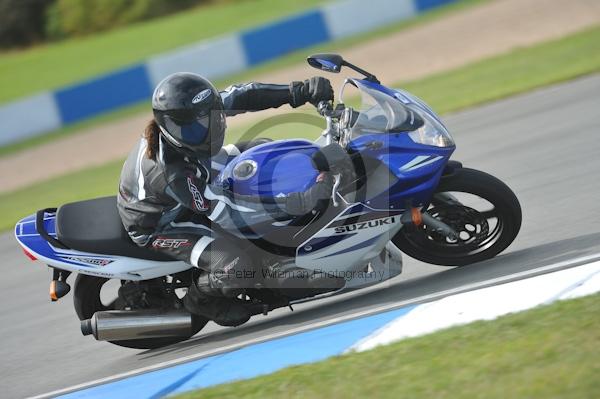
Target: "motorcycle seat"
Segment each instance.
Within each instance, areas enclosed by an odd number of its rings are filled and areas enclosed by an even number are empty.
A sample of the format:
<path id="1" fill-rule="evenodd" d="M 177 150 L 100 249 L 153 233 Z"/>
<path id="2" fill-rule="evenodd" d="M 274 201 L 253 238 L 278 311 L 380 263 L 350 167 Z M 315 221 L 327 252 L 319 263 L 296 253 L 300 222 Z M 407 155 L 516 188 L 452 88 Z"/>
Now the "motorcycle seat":
<path id="1" fill-rule="evenodd" d="M 155 261 L 174 261 L 174 259 L 148 249 L 140 247 L 131 240 L 122 224 L 117 208 L 116 197 L 112 196 L 66 204 L 58 208 L 56 216 L 56 231 L 58 240 L 71 249 L 90 253 L 122 256 Z"/>

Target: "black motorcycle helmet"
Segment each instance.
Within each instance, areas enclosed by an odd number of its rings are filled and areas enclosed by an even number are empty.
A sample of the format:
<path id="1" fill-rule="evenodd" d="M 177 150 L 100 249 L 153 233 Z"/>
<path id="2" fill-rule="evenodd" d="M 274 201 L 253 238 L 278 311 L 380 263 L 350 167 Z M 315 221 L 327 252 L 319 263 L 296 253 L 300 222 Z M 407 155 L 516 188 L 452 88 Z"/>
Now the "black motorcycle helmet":
<path id="1" fill-rule="evenodd" d="M 185 155 L 199 158 L 212 156 L 218 153 L 223 144 L 226 125 L 223 102 L 218 91 L 208 80 L 194 73 L 175 73 L 168 76 L 157 85 L 152 98 L 152 106 L 155 120 L 160 127 L 161 133 L 168 143 L 178 151 Z"/>

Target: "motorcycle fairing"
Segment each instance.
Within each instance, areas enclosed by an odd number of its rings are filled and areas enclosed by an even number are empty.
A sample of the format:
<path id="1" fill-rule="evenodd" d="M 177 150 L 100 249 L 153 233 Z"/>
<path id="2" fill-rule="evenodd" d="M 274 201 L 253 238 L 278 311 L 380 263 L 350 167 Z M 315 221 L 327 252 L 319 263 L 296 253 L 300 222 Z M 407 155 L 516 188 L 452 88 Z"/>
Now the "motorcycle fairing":
<path id="1" fill-rule="evenodd" d="M 75 250 L 58 248 L 52 245 L 37 232 L 35 214 L 18 221 L 15 228 L 15 236 L 19 244 L 29 253 L 50 266 L 63 270 L 100 277 L 122 279 L 138 281 L 154 278 L 183 271 L 189 269 L 190 265 L 184 262 L 178 261 L 171 262 L 146 260 L 128 257 L 83 252 Z M 57 216 L 53 213 L 47 213 L 44 217 L 44 229 L 51 236 L 56 238 L 55 220 Z"/>
<path id="2" fill-rule="evenodd" d="M 397 131 L 391 126 L 390 130 L 382 129 L 382 125 L 370 122 L 370 118 L 394 121 L 393 125 L 408 125 L 401 120 L 395 120 L 399 115 L 408 117 L 413 113 L 417 113 L 424 120 L 430 119 L 438 122 L 440 131 L 447 131 L 435 113 L 420 99 L 404 91 L 391 89 L 366 79 L 350 79 L 346 81 L 359 89 L 362 96 L 360 115 L 370 115 L 365 118 L 359 118 L 350 129 L 352 133 L 347 146 L 350 153 L 360 153 L 363 158 L 374 160 L 388 167 L 389 176 L 380 173 L 376 178 L 387 180 L 387 190 L 371 191 L 364 201 L 377 208 L 398 209 L 408 206 L 423 206 L 428 202 L 438 183 L 444 168 L 455 149 L 454 145 L 442 146 L 427 145 L 415 141 L 409 136 L 410 131 Z M 360 128 L 354 127 L 361 121 Z M 378 186 L 385 187 L 385 183 Z"/>
<path id="3" fill-rule="evenodd" d="M 414 206 L 422 206 L 428 202 L 438 184 L 442 173 L 454 149 L 453 147 L 443 148 L 423 145 L 415 143 L 404 133 L 398 133 L 386 134 L 375 133 L 362 135 L 352 140 L 348 145 L 349 151 L 359 153 L 364 157 L 376 160 L 387 167 L 389 174 L 381 177 L 384 181 L 380 182 L 379 186 L 388 188 L 377 192 L 372 190 L 364 201 L 369 201 L 369 205 L 382 209 L 404 209 L 409 201 Z M 367 184 L 374 186 L 376 182 L 367 180 Z"/>
<path id="4" fill-rule="evenodd" d="M 339 265 L 344 265 L 344 270 L 354 270 L 358 268 L 364 268 L 366 262 L 380 254 L 386 244 L 391 238 L 402 226 L 400 219 L 401 211 L 390 211 L 386 209 L 375 209 L 362 204 L 351 204 L 315 234 L 299 246 L 296 252 L 296 264 L 300 267 L 312 270 L 316 270 L 335 274 L 340 272 Z"/>

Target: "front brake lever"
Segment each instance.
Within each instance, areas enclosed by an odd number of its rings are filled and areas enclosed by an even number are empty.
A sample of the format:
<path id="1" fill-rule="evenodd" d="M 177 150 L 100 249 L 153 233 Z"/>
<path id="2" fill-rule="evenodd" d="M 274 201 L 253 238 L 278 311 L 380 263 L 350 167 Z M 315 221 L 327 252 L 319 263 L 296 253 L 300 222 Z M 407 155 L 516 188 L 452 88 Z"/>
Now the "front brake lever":
<path id="1" fill-rule="evenodd" d="M 317 112 L 322 116 L 330 116 L 332 110 L 332 106 L 330 102 L 326 101 L 320 101 L 317 106 Z"/>
<path id="2" fill-rule="evenodd" d="M 335 174 L 334 177 L 334 184 L 332 190 L 332 200 L 334 207 L 338 207 L 339 203 L 337 200 L 337 190 L 339 187 L 341 180 L 341 174 Z"/>

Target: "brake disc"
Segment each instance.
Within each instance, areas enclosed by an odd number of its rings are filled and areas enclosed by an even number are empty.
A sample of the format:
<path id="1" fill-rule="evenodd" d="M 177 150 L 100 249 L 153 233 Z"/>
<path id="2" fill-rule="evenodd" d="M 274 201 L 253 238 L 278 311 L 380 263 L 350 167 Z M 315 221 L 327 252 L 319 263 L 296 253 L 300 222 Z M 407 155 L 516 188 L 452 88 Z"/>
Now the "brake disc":
<path id="1" fill-rule="evenodd" d="M 429 209 L 428 213 L 435 218 L 445 223 L 458 233 L 458 239 L 452 240 L 432 229 L 425 226 L 425 233 L 429 239 L 438 243 L 446 245 L 451 244 L 457 244 L 463 246 L 477 246 L 486 239 L 489 233 L 489 225 L 487 220 L 481 213 L 474 209 L 463 205 L 454 204 L 451 206 L 435 206 Z"/>

